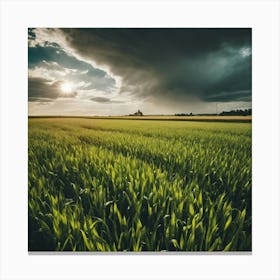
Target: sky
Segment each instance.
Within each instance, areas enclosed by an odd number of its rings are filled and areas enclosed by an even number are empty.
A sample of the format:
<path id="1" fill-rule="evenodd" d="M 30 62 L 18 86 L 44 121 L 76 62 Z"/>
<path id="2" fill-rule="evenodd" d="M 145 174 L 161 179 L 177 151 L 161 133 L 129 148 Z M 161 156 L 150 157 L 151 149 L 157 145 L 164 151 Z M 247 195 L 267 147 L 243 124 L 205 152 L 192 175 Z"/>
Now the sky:
<path id="1" fill-rule="evenodd" d="M 50 28 L 28 28 L 28 107 L 29 115 L 126 115 L 134 113 L 139 109 L 145 114 L 206 113 L 213 113 L 237 109 L 246 109 L 252 107 L 252 86 L 251 78 L 252 66 L 251 29 L 247 28 L 68 28 L 64 29 Z"/>

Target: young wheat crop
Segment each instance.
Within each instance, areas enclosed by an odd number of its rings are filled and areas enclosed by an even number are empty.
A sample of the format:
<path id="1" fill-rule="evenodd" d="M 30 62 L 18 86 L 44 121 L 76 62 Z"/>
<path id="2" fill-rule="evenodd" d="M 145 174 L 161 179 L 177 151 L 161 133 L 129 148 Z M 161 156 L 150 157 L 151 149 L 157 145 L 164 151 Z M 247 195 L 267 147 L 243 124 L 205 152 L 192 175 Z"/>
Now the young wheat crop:
<path id="1" fill-rule="evenodd" d="M 35 118 L 29 120 L 28 169 L 28 218 L 29 233 L 28 238 L 30 251 L 175 251 L 251 251 L 251 125 L 247 123 L 153 121 L 145 120 L 112 120 L 67 118 Z"/>

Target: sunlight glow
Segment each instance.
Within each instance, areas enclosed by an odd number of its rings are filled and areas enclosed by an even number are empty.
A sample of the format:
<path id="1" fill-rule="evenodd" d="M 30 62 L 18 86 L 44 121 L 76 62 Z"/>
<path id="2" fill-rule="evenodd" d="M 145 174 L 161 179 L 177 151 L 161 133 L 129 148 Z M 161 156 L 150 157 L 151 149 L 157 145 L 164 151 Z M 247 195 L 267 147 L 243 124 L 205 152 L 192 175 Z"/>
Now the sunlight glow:
<path id="1" fill-rule="evenodd" d="M 66 82 L 61 85 L 61 89 L 63 93 L 67 94 L 71 93 L 73 89 L 71 84 L 67 82 Z"/>

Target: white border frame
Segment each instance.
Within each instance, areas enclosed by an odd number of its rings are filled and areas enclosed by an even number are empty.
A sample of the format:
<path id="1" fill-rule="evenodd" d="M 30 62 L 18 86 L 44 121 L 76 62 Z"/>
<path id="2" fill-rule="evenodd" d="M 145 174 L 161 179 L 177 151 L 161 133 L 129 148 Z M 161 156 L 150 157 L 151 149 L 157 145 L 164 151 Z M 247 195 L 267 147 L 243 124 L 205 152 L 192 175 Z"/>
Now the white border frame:
<path id="1" fill-rule="evenodd" d="M 0 0 L 1 41 L 1 135 L 0 244 L 0 279 L 149 279 L 280 279 L 279 228 L 279 169 L 279 76 L 279 2 L 275 0 L 213 1 L 109 1 L 16 1 Z M 192 255 L 101 255 L 29 255 L 27 249 L 27 73 L 27 27 L 253 27 L 253 251 L 252 255 Z"/>

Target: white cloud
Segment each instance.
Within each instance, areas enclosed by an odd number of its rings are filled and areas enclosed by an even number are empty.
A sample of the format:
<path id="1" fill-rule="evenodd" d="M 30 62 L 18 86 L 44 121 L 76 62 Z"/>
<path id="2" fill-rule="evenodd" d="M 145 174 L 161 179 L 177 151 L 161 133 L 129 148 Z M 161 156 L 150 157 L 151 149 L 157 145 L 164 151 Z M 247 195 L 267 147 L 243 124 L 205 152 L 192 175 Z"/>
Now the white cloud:
<path id="1" fill-rule="evenodd" d="M 85 62 L 91 65 L 95 68 L 101 69 L 107 73 L 107 77 L 113 78 L 116 82 L 115 87 L 115 91 L 119 92 L 122 85 L 122 78 L 112 73 L 108 65 L 101 65 L 96 63 L 92 58 L 93 57 L 88 57 L 81 55 L 78 51 L 71 47 L 71 37 L 64 32 L 60 29 L 56 28 L 36 28 L 31 31 L 35 34 L 35 38 L 29 38 L 28 43 L 29 47 L 43 46 L 42 47 L 50 46 L 54 47 L 54 43 L 60 46 L 61 49 L 68 55 L 74 57 L 78 60 Z M 81 74 L 87 74 L 88 70 L 81 72 Z"/>
<path id="2" fill-rule="evenodd" d="M 59 79 L 65 78 L 65 76 L 71 72 L 71 69 L 64 68 L 55 62 L 50 62 L 42 61 L 42 62 L 33 68 L 29 69 L 28 72 L 29 76 L 32 77 L 43 78 L 54 81 L 61 80 Z"/>
<path id="3" fill-rule="evenodd" d="M 29 38 L 28 43 L 29 47 L 33 47 L 40 46 L 44 47 L 49 46 L 55 46 L 51 43 L 55 43 L 57 44 L 64 49 L 65 48 L 67 49 L 66 50 L 70 51 L 67 44 L 67 39 L 65 35 L 62 31 L 62 30 L 55 28 L 36 28 L 31 31 L 35 34 L 35 38 Z"/>

